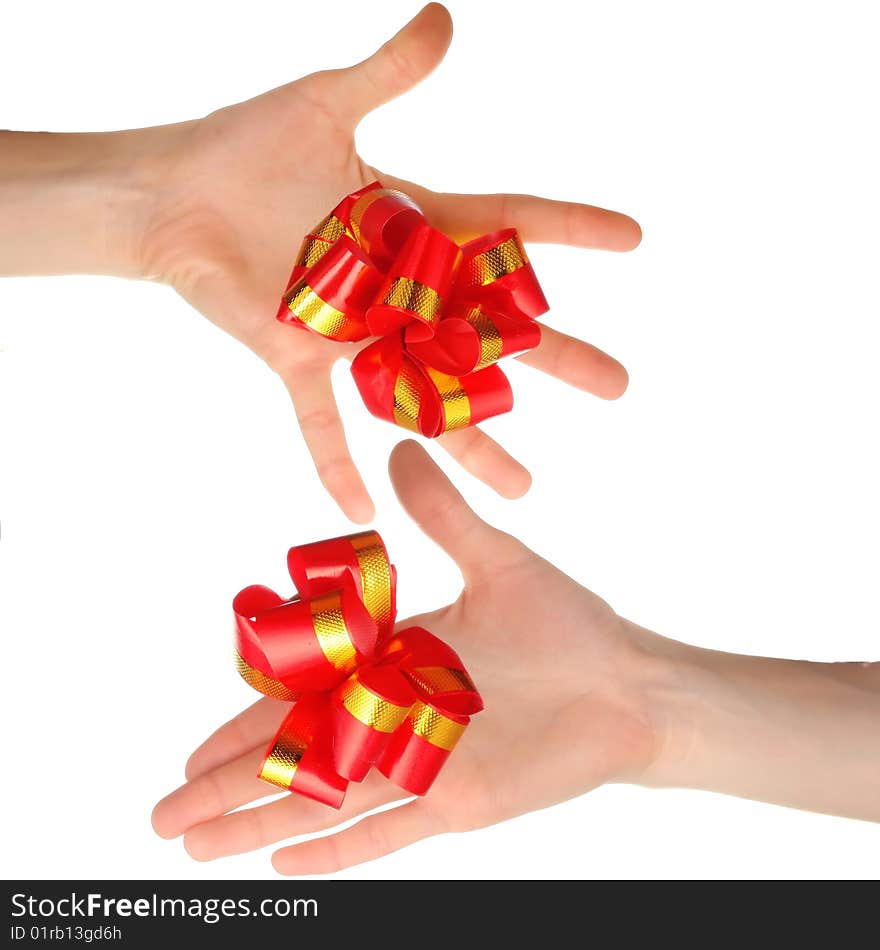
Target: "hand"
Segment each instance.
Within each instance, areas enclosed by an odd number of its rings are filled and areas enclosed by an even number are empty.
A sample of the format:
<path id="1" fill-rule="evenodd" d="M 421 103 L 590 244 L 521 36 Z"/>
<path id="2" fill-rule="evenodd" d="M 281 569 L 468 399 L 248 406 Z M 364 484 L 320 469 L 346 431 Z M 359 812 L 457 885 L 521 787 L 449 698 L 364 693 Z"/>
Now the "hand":
<path id="1" fill-rule="evenodd" d="M 390 465 L 393 484 L 403 506 L 425 532 L 454 558 L 464 575 L 465 587 L 455 604 L 398 625 L 422 625 L 451 644 L 461 656 L 485 700 L 485 710 L 474 718 L 428 795 L 363 819 L 345 830 L 276 851 L 272 861 L 285 874 L 326 873 L 375 858 L 434 834 L 480 827 L 567 799 L 607 782 L 635 782 L 650 786 L 703 788 L 799 808 L 880 821 L 880 762 L 876 738 L 880 729 L 880 663 L 828 664 L 745 656 L 703 650 L 664 638 L 617 616 L 608 605 L 515 540 L 481 521 L 419 446 L 407 440 L 394 449 Z M 259 848 L 286 838 L 328 829 L 406 795 L 374 770 L 363 784 L 352 784 L 340 812 L 293 794 L 239 811 L 233 811 L 276 792 L 255 777 L 264 752 L 290 704 L 263 699 L 218 730 L 188 759 L 185 784 L 157 805 L 152 818 L 156 832 L 167 839 L 184 834 L 186 849 L 200 861 Z"/>
<path id="2" fill-rule="evenodd" d="M 638 224 L 621 214 L 588 206 L 519 195 L 466 196 L 437 194 L 369 167 L 355 152 L 354 131 L 359 121 L 372 109 L 412 88 L 440 62 L 451 39 L 450 14 L 439 4 L 431 4 L 374 55 L 352 68 L 320 72 L 197 121 L 142 131 L 136 150 L 148 157 L 138 170 L 150 205 L 139 218 L 138 272 L 169 283 L 208 318 L 251 348 L 280 375 L 292 398 L 301 429 L 325 487 L 353 521 L 366 522 L 373 516 L 373 505 L 351 457 L 331 387 L 330 368 L 341 358 L 352 358 L 359 347 L 334 343 L 277 323 L 273 318 L 301 237 L 345 195 L 375 179 L 413 195 L 434 225 L 460 240 L 501 227 L 516 226 L 526 241 L 561 243 L 579 247 L 629 250 L 641 240 Z M 627 373 L 617 361 L 588 344 L 545 327 L 541 345 L 521 361 L 604 398 L 617 398 L 627 386 Z M 469 471 L 508 498 L 522 495 L 531 483 L 528 471 L 476 427 L 443 435 L 439 442 Z"/>
<path id="3" fill-rule="evenodd" d="M 400 626 L 423 625 L 459 651 L 484 699 L 485 711 L 475 717 L 427 796 L 364 819 L 346 830 L 276 851 L 274 868 L 285 874 L 326 873 L 375 858 L 431 835 L 484 826 L 573 797 L 607 781 L 634 781 L 642 776 L 659 747 L 651 694 L 653 660 L 638 643 L 636 629 L 619 618 L 608 605 L 512 538 L 481 521 L 419 446 L 406 440 L 393 452 L 390 467 L 394 487 L 404 507 L 425 532 L 453 557 L 464 575 L 465 587 L 457 602 L 444 609 L 403 622 Z M 264 698 L 222 727 L 192 754 L 186 769 L 187 783 L 157 805 L 152 819 L 157 833 L 169 839 L 184 833 L 187 852 L 200 861 L 259 848 L 286 838 L 328 829 L 380 805 L 407 797 L 374 770 L 363 784 L 352 784 L 340 812 L 293 794 L 242 811 L 233 811 L 274 793 L 271 787 L 255 778 L 263 753 L 290 705 Z"/>

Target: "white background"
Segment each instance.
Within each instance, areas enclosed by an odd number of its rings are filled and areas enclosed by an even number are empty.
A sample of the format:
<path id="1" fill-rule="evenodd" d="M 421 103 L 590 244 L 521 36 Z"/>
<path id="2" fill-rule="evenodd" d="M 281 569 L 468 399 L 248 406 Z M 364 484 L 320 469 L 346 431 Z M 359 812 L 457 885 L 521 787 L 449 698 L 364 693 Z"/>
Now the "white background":
<path id="1" fill-rule="evenodd" d="M 533 468 L 535 486 L 524 500 L 507 503 L 442 459 L 475 507 L 607 598 L 622 614 L 673 637 L 731 651 L 821 660 L 880 658 L 878 611 L 878 218 L 876 99 L 880 73 L 869 3 L 469 3 L 451 2 L 457 35 L 445 63 L 421 88 L 368 119 L 359 130 L 362 155 L 379 167 L 441 189 L 530 191 L 623 209 L 642 221 L 645 241 L 629 256 L 541 246 L 531 254 L 552 305 L 551 324 L 584 336 L 624 360 L 633 381 L 621 402 L 605 404 L 518 365 L 511 367 L 517 410 L 485 427 Z M 256 580 L 285 589 L 284 556 L 288 545 L 343 533 L 350 527 L 318 485 L 281 385 L 257 359 L 160 286 L 81 277 L 0 281 L 0 495 L 3 664 L 2 869 L 6 877 L 271 877 L 267 852 L 200 865 L 150 831 L 151 805 L 180 781 L 186 755 L 209 731 L 255 698 L 229 664 L 230 597 Z M 415 2 L 117 4 L 109 2 L 4 6 L 0 66 L 0 125 L 17 129 L 96 130 L 189 119 L 320 68 L 361 59 L 418 10 Z M 556 877 L 877 876 L 880 828 L 692 791 L 608 787 L 573 802 L 480 832 L 434 839 L 346 874 L 351 877 Z M 344 367 L 337 385 L 354 453 L 378 504 L 377 523 L 401 568 L 401 615 L 446 603 L 459 588 L 457 570 L 404 518 L 386 481 L 385 458 L 400 432 L 367 416 Z"/>

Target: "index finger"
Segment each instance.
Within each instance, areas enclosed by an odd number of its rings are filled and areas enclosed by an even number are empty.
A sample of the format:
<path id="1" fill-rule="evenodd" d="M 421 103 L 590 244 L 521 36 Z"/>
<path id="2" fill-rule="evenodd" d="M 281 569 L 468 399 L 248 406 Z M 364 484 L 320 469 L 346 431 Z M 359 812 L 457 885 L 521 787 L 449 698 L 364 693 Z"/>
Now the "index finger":
<path id="1" fill-rule="evenodd" d="M 460 242 L 494 230 L 515 227 L 525 242 L 560 244 L 577 247 L 619 251 L 632 250 L 641 242 L 642 232 L 639 224 L 627 214 L 577 202 L 557 200 L 525 194 L 495 194 L 473 195 L 433 192 L 410 183 L 383 176 L 383 180 L 390 182 L 412 196 L 420 205 L 435 226 Z"/>

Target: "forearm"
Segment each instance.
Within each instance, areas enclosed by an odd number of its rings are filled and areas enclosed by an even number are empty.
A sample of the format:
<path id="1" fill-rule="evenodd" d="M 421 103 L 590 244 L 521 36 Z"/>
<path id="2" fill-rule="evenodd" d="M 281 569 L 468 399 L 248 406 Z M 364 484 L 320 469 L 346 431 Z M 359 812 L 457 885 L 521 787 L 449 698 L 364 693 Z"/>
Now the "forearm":
<path id="1" fill-rule="evenodd" d="M 147 210 L 145 182 L 142 175 L 145 131 L 82 134 L 26 133 L 0 131 L 0 276 L 83 273 L 138 276 L 138 238 Z"/>
<path id="2" fill-rule="evenodd" d="M 706 789 L 787 806 L 880 822 L 880 663 L 827 664 L 743 656 L 696 649 L 656 638 L 650 648 L 669 672 L 658 689 L 664 740 L 658 759 L 647 775 L 645 784 Z"/>

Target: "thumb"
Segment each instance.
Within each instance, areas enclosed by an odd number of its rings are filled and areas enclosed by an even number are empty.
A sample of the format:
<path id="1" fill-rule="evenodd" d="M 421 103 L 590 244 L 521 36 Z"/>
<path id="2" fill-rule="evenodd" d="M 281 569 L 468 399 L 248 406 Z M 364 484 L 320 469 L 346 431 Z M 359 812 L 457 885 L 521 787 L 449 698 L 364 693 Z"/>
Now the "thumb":
<path id="1" fill-rule="evenodd" d="M 493 542 L 506 537 L 479 518 L 428 454 L 414 440 L 405 440 L 397 445 L 391 454 L 389 469 L 394 490 L 403 507 L 424 533 L 435 542 L 455 560 L 466 580 L 475 578 L 487 565 L 487 554 Z"/>
<path id="2" fill-rule="evenodd" d="M 452 39 L 452 22 L 449 12 L 440 3 L 430 3 L 375 53 L 362 62 L 333 74 L 340 105 L 346 109 L 355 123 L 372 110 L 409 90 L 430 74 L 443 58 Z"/>

